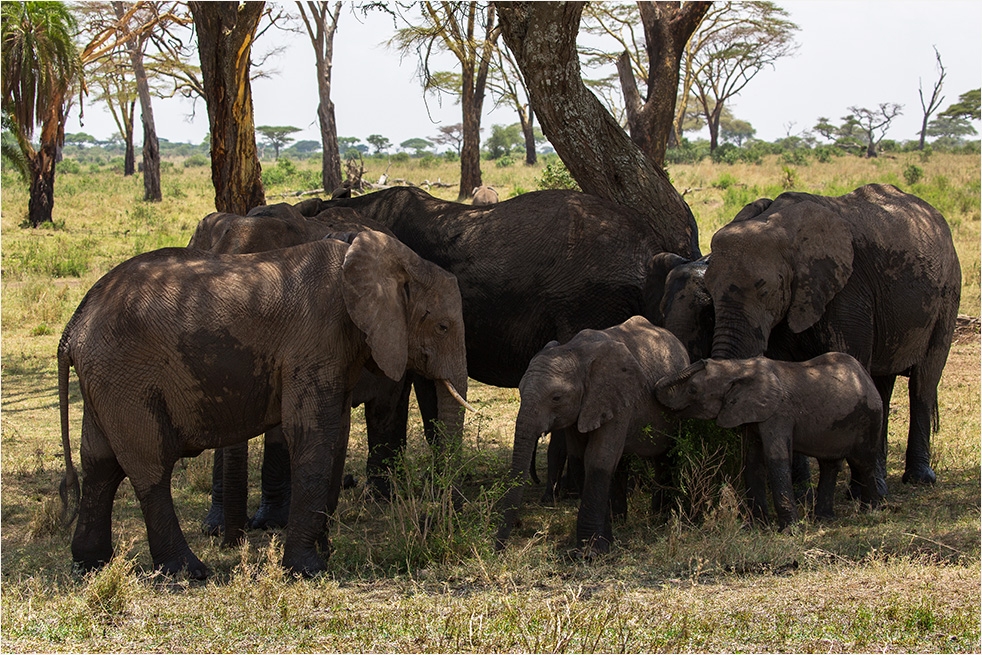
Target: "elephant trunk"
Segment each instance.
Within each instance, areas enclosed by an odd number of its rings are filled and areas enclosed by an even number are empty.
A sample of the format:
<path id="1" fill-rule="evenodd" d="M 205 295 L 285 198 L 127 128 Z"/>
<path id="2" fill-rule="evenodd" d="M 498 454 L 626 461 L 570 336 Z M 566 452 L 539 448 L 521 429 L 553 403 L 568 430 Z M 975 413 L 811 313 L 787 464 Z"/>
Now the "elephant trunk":
<path id="1" fill-rule="evenodd" d="M 741 307 L 721 304 L 715 308 L 715 327 L 712 348 L 712 359 L 743 359 L 762 355 L 766 349 L 769 330 L 765 331 L 762 326 L 755 324 Z"/>
<path id="2" fill-rule="evenodd" d="M 660 403 L 669 409 L 676 411 L 684 410 L 690 403 L 686 392 L 688 383 L 694 374 L 706 368 L 705 360 L 698 360 L 675 375 L 663 377 L 655 386 L 655 396 Z"/>
<path id="3" fill-rule="evenodd" d="M 544 430 L 540 429 L 539 422 L 532 416 L 528 406 L 523 404 L 516 421 L 512 461 L 508 479 L 509 488 L 498 504 L 497 509 L 502 518 L 495 539 L 495 548 L 502 549 L 516 522 L 524 491 L 524 486 L 528 481 L 528 474 L 535 446 Z"/>
<path id="4" fill-rule="evenodd" d="M 464 408 L 477 411 L 466 402 L 467 384 L 467 378 L 465 374 L 456 376 L 452 379 L 443 378 L 436 383 L 438 434 L 435 442 L 447 452 L 451 453 L 458 449 L 462 441 L 464 425 Z"/>

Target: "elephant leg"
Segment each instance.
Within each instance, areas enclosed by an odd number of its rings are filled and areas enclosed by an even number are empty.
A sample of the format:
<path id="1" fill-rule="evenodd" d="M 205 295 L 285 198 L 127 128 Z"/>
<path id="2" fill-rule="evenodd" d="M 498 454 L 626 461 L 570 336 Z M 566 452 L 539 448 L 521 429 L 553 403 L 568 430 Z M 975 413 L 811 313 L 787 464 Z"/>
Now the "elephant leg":
<path id="1" fill-rule="evenodd" d="M 562 431 L 567 433 L 567 444 L 566 471 L 561 483 L 561 494 L 565 497 L 580 497 L 585 485 L 585 477 L 584 450 L 572 447 L 569 443 L 569 436 L 572 431 L 572 427 Z"/>
<path id="2" fill-rule="evenodd" d="M 547 453 L 547 484 L 541 500 L 542 504 L 551 505 L 560 497 L 562 476 L 567 463 L 567 447 L 565 430 L 558 430 L 551 433 Z"/>
<path id="3" fill-rule="evenodd" d="M 365 402 L 365 416 L 369 451 L 366 470 L 369 489 L 378 500 L 390 500 L 392 493 L 390 478 L 393 465 L 396 459 L 405 449 L 407 441 L 407 429 L 409 396 L 411 389 L 411 381 L 406 376 L 397 383 L 380 376 L 378 390 L 376 397 Z"/>
<path id="4" fill-rule="evenodd" d="M 125 474 L 107 440 L 88 415 L 83 416 L 81 458 L 83 476 L 79 511 L 71 548 L 75 568 L 82 572 L 100 568 L 111 560 L 113 553 L 111 526 L 112 511 L 115 494 Z"/>
<path id="5" fill-rule="evenodd" d="M 766 428 L 762 426 L 760 431 L 767 471 L 767 479 L 770 486 L 779 523 L 779 529 L 784 529 L 797 523 L 799 518 L 792 485 L 791 472 L 792 448 L 790 434 L 790 426 L 775 426 Z"/>
<path id="6" fill-rule="evenodd" d="M 819 470 L 820 474 L 817 493 L 817 497 L 814 512 L 815 516 L 821 518 L 834 518 L 834 493 L 839 471 L 840 463 L 841 460 L 833 459 L 819 459 Z"/>
<path id="7" fill-rule="evenodd" d="M 255 514 L 249 522 L 249 527 L 253 529 L 264 529 L 281 528 L 287 526 L 289 515 L 291 474 L 289 453 L 279 425 L 267 431 L 265 436 L 261 477 L 261 495 L 260 504 Z"/>
<path id="8" fill-rule="evenodd" d="M 248 441 L 240 443 L 222 448 L 223 458 L 223 486 L 224 534 L 222 542 L 222 547 L 235 547 L 244 541 L 247 522 L 248 476 Z"/>
<path id="9" fill-rule="evenodd" d="M 211 504 L 202 524 L 202 530 L 205 535 L 212 536 L 220 536 L 224 528 L 224 462 L 223 449 L 218 448 L 213 451 L 213 466 L 212 483 Z"/>
<path id="10" fill-rule="evenodd" d="M 792 480 L 796 502 L 808 506 L 814 502 L 814 498 L 815 492 L 811 483 L 811 472 L 809 460 L 807 456 L 795 453 L 792 460 Z"/>
<path id="11" fill-rule="evenodd" d="M 864 509 L 875 509 L 882 503 L 882 497 L 879 492 L 879 488 L 875 480 L 876 474 L 875 465 L 871 464 L 874 460 L 868 457 L 851 457 L 847 459 L 854 476 L 858 477 L 862 483 L 861 487 L 862 491 L 861 504 Z"/>
<path id="12" fill-rule="evenodd" d="M 938 426 L 938 386 L 946 357 L 939 357 L 929 351 L 928 361 L 913 367 L 909 380 L 909 395 L 910 417 L 904 473 L 902 479 L 903 483 L 926 484 L 934 484 L 937 476 L 930 465 L 930 439 L 932 431 L 936 431 Z M 943 352 L 946 356 L 947 347 Z"/>
<path id="13" fill-rule="evenodd" d="M 612 481 L 623 451 L 623 442 L 617 448 L 603 439 L 591 438 L 586 442 L 583 457 L 584 465 L 584 480 L 577 520 L 577 542 L 590 553 L 607 553 L 613 540 L 610 499 Z"/>
<path id="14" fill-rule="evenodd" d="M 888 427 L 891 399 L 897 376 L 873 376 L 874 384 L 881 398 L 883 409 L 883 416 L 877 446 L 874 477 L 877 485 L 877 493 L 884 498 L 887 494 L 886 479 L 886 463 L 888 443 Z M 850 496 L 854 499 L 862 499 L 863 493 L 860 481 L 855 476 L 851 476 L 850 483 Z M 910 423 L 913 427 L 913 411 Z"/>
<path id="15" fill-rule="evenodd" d="M 206 579 L 211 572 L 192 552 L 181 529 L 174 507 L 171 491 L 171 479 L 174 461 L 158 462 L 161 470 L 160 478 L 156 480 L 131 477 L 134 489 L 141 506 L 147 530 L 148 540 L 154 568 L 168 575 L 175 575 L 185 568 L 192 579 Z"/>
<path id="16" fill-rule="evenodd" d="M 610 502 L 611 514 L 614 519 L 622 520 L 626 520 L 628 512 L 628 497 L 630 490 L 630 478 L 629 471 L 630 467 L 626 457 L 622 457 L 616 468 L 611 482 L 610 491 Z"/>
<path id="17" fill-rule="evenodd" d="M 762 442 L 759 434 L 756 429 L 749 426 L 744 430 L 744 477 L 747 494 L 747 499 L 753 521 L 766 524 L 768 520 L 767 485 L 767 475 Z"/>
<path id="18" fill-rule="evenodd" d="M 305 402 L 310 401 L 301 394 L 285 390 L 284 395 L 282 427 L 290 455 L 292 476 L 290 515 L 284 544 L 283 565 L 287 570 L 309 577 L 326 570 L 326 561 L 317 553 L 317 544 L 323 545 L 326 533 L 328 511 L 334 512 L 340 490 L 341 478 L 334 472 L 343 468 L 343 456 L 347 440 L 347 427 L 350 417 L 351 395 L 334 396 L 319 402 L 316 416 L 310 417 L 303 411 Z"/>

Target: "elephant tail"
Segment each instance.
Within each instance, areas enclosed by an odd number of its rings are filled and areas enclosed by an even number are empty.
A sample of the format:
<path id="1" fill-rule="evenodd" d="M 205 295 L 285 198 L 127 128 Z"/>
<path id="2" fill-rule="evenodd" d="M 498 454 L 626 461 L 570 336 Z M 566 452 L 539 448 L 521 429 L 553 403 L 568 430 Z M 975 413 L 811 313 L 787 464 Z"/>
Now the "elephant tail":
<path id="1" fill-rule="evenodd" d="M 65 526 L 69 526 L 74 521 L 78 514 L 80 501 L 80 488 L 79 479 L 72 460 L 69 430 L 69 376 L 72 363 L 67 344 L 63 340 L 58 349 L 58 376 L 62 442 L 66 467 L 66 473 L 60 485 L 59 492 L 62 502 L 62 519 Z"/>

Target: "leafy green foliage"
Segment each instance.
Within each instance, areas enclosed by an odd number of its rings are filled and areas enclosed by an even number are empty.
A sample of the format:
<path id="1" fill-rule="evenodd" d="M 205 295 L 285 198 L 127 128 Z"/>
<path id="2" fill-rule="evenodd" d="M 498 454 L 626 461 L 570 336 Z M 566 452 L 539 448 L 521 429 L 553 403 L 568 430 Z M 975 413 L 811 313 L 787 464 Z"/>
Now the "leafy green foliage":
<path id="1" fill-rule="evenodd" d="M 541 177 L 538 182 L 538 187 L 540 190 L 547 189 L 566 189 L 579 190 L 579 186 L 561 160 L 557 157 L 548 160 L 542 172 Z"/>

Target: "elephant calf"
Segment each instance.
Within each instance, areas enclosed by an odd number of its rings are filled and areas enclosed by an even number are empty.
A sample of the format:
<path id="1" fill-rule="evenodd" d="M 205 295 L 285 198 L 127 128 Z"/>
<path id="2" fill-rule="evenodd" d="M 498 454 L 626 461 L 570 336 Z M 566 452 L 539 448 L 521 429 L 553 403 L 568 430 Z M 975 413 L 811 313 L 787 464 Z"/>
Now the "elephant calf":
<path id="1" fill-rule="evenodd" d="M 792 490 L 791 467 L 792 452 L 817 458 L 820 464 L 820 475 L 815 512 L 817 516 L 833 517 L 833 497 L 840 460 L 845 457 L 862 488 L 862 502 L 874 508 L 881 500 L 878 462 L 883 446 L 880 429 L 884 406 L 871 377 L 856 359 L 844 353 L 829 353 L 804 362 L 785 362 L 759 357 L 737 360 L 704 359 L 689 366 L 679 374 L 662 379 L 656 386 L 656 396 L 661 403 L 685 417 L 715 420 L 720 427 L 729 428 L 745 425 L 750 428 L 745 457 L 745 478 L 752 512 L 756 518 L 767 521 L 766 486 L 769 480 L 781 530 L 799 520 Z"/>
<path id="2" fill-rule="evenodd" d="M 584 478 L 577 524 L 577 538 L 580 543 L 596 552 L 607 552 L 612 541 L 611 516 L 609 501 L 611 481 L 623 453 L 652 457 L 666 453 L 670 444 L 670 435 L 677 431 L 677 422 L 655 398 L 653 391 L 657 381 L 664 376 L 673 375 L 685 368 L 689 362 L 684 346 L 667 330 L 652 325 L 643 317 L 635 316 L 621 324 L 601 331 L 587 329 L 580 332 L 566 344 L 550 343 L 532 359 L 520 385 L 521 404 L 516 423 L 511 475 L 516 484 L 502 499 L 503 518 L 497 534 L 496 545 L 501 548 L 513 528 L 522 496 L 522 484 L 527 481 L 533 447 L 543 433 L 566 428 L 571 454 L 582 457 L 584 467 Z"/>

